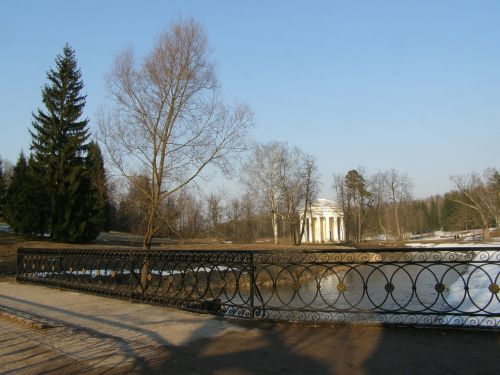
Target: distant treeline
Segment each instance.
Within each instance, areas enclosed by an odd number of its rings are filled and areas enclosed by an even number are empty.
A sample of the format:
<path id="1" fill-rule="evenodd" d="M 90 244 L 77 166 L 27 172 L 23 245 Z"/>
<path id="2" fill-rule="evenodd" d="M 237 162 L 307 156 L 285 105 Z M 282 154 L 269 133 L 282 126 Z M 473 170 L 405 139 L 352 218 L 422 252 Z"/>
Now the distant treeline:
<path id="1" fill-rule="evenodd" d="M 487 227 L 498 226 L 498 212 L 500 212 L 500 176 L 497 170 L 487 169 L 482 177 L 474 174 L 461 178 L 469 180 L 470 184 L 444 194 L 421 199 L 412 199 L 412 183 L 406 175 L 394 170 L 366 176 L 362 170 L 349 171 L 345 176 L 335 176 L 334 186 L 337 192 L 337 201 L 343 209 L 348 241 L 359 242 L 371 238 L 384 238 L 388 240 L 406 240 L 413 234 L 420 234 L 440 230 L 457 231 L 483 228 L 482 215 L 487 217 Z M 261 238 L 273 238 L 274 234 L 272 216 L 263 199 L 249 189 L 239 196 L 231 196 L 222 191 L 205 195 L 194 189 L 186 189 L 168 198 L 160 207 L 160 215 L 162 222 L 156 235 L 177 238 L 211 237 L 239 242 L 246 242 Z M 135 185 L 130 185 L 125 194 L 119 199 L 114 214 L 114 228 L 133 233 L 144 234 L 144 218 L 147 205 Z M 285 202 L 280 199 L 277 205 L 278 229 L 278 238 L 289 238 L 291 234 Z M 147 187 L 147 179 L 143 176 L 138 176 L 144 186 Z M 299 227 L 298 218 L 293 223 Z"/>

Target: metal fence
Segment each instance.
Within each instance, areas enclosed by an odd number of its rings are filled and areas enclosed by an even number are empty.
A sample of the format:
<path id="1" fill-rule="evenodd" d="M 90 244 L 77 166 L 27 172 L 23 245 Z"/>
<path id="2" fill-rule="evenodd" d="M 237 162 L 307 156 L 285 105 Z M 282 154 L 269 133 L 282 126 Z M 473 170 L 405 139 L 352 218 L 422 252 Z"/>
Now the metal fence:
<path id="1" fill-rule="evenodd" d="M 377 322 L 394 325 L 461 326 L 500 329 L 500 302 L 499 298 L 500 248 L 449 248 L 436 250 L 399 249 L 347 252 L 323 251 L 235 251 L 131 250 L 17 249 L 17 281 L 93 293 L 144 302 L 247 319 L 323 322 Z"/>

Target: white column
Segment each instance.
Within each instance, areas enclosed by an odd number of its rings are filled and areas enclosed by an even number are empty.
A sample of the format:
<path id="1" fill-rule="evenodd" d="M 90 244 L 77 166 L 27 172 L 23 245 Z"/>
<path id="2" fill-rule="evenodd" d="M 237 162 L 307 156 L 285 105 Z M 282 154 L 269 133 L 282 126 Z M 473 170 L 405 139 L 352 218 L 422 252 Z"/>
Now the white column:
<path id="1" fill-rule="evenodd" d="M 321 242 L 321 218 L 318 214 L 316 217 L 316 242 L 319 243 Z"/>
<path id="2" fill-rule="evenodd" d="M 307 242 L 306 241 L 306 231 L 304 227 L 304 232 L 300 238 L 300 242 L 303 243 Z M 301 233 L 302 227 L 302 216 L 300 216 L 299 219 L 299 233 Z M 305 221 L 304 219 L 304 223 L 305 225 Z"/>
<path id="3" fill-rule="evenodd" d="M 312 241 L 312 217 L 313 216 L 309 215 L 309 220 L 307 220 L 307 243 L 311 243 Z"/>
<path id="4" fill-rule="evenodd" d="M 337 226 L 335 214 L 332 214 L 332 219 L 333 225 L 331 229 L 332 231 L 332 237 L 333 241 L 338 241 L 337 236 L 337 232 L 336 228 Z"/>
<path id="5" fill-rule="evenodd" d="M 344 218 L 345 217 L 341 216 L 341 227 L 340 229 L 341 237 L 340 241 L 345 241 L 345 233 Z"/>
<path id="6" fill-rule="evenodd" d="M 330 215 L 326 215 L 325 217 L 326 225 L 326 236 L 325 241 L 328 242 L 332 241 L 332 237 L 330 235 L 331 228 L 330 227 Z"/>

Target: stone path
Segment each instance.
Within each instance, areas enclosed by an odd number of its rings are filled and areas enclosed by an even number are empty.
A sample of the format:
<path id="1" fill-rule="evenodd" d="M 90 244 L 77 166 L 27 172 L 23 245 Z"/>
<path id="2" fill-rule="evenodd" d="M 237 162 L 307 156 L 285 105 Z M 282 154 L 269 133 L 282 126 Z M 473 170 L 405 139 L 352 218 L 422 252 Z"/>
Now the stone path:
<path id="1" fill-rule="evenodd" d="M 386 328 L 379 326 L 326 326 L 318 327 L 287 324 L 238 324 L 221 318 L 73 292 L 10 282 L 0 282 L 0 374 L 72 374 L 76 373 L 99 374 L 118 373 L 211 374 L 373 374 L 395 373 L 416 374 L 500 374 L 500 335 L 489 332 L 426 329 Z"/>

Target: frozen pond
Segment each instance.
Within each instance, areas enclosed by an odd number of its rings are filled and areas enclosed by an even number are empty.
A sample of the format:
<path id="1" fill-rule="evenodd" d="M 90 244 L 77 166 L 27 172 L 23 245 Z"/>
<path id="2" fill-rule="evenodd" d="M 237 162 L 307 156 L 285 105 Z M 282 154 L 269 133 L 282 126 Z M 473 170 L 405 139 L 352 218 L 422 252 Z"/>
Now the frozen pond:
<path id="1" fill-rule="evenodd" d="M 461 264 L 452 262 L 431 264 L 385 264 L 381 263 L 353 265 L 348 267 L 341 267 L 335 272 L 301 282 L 299 287 L 291 285 L 277 285 L 273 287 L 258 287 L 261 294 L 257 305 L 272 311 L 289 311 L 288 317 L 300 319 L 299 310 L 317 314 L 318 319 L 329 318 L 328 313 L 358 314 L 350 319 L 368 321 L 389 321 L 418 315 L 423 320 L 430 319 L 438 324 L 476 325 L 486 317 L 484 324 L 500 326 L 500 305 L 498 289 L 500 264 L 484 264 L 474 257 L 470 264 Z M 386 315 L 382 320 L 380 314 Z"/>

